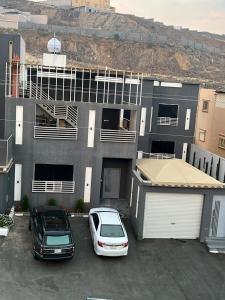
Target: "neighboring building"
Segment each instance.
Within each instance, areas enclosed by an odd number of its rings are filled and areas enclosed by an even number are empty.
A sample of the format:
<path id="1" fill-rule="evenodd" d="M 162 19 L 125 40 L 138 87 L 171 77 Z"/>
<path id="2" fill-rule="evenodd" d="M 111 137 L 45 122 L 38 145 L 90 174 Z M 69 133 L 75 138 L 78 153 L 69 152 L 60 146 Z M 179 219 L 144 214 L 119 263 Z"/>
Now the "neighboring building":
<path id="1" fill-rule="evenodd" d="M 179 83 L 163 82 L 148 80 L 144 80 L 143 84 L 142 113 L 141 119 L 142 125 L 140 131 L 139 143 L 138 147 L 139 153 L 139 158 L 146 157 L 161 157 L 162 153 L 165 158 L 169 157 L 173 158 L 174 157 L 186 159 L 188 145 L 192 143 L 194 139 L 195 123 L 199 85 L 195 84 Z M 142 150 L 145 153 L 141 153 Z"/>
<path id="2" fill-rule="evenodd" d="M 0 7 L 0 27 L 3 28 L 7 28 L 18 29 L 19 23 L 24 23 L 28 22 L 36 24 L 47 24 L 48 20 L 48 16 L 46 15 L 33 15 L 29 12 L 23 12 L 16 9 L 11 9 Z"/>
<path id="3" fill-rule="evenodd" d="M 70 8 L 72 7 L 81 12 L 95 12 L 99 11 L 108 12 L 115 12 L 115 8 L 110 6 L 110 0 L 39 0 L 41 1 L 35 0 L 30 0 L 28 1 L 39 2 L 43 5 L 47 5 L 59 7 Z"/>
<path id="4" fill-rule="evenodd" d="M 104 11 L 111 10 L 110 1 L 111 0 L 71 0 L 71 3 L 72 7 L 81 7 L 83 6 L 97 9 L 98 10 L 102 10 Z"/>
<path id="5" fill-rule="evenodd" d="M 205 149 L 222 157 L 225 157 L 225 92 L 220 91 L 216 91 L 212 89 L 200 89 L 198 109 L 196 125 L 196 132 L 195 143 L 201 147 Z"/>
<path id="6" fill-rule="evenodd" d="M 137 161 L 137 171 L 133 171 L 132 180 L 132 188 L 130 201 L 131 211 L 131 219 L 138 239 L 149 238 L 192 239 L 200 239 L 201 242 L 206 242 L 211 252 L 220 252 L 225 250 L 225 193 L 224 184 L 220 182 L 182 160 L 158 160 L 145 159 Z"/>
<path id="7" fill-rule="evenodd" d="M 5 80 L 4 71 L 6 64 L 6 62 L 12 62 L 14 54 L 20 56 L 20 60 L 24 63 L 25 59 L 25 45 L 24 41 L 20 35 L 9 35 L 0 35 L 0 49 L 1 53 L 0 68 L 0 192 L 0 212 L 4 212 L 6 208 L 11 207 L 14 201 L 14 148 L 15 142 L 14 137 L 11 132 L 7 131 L 6 133 L 6 129 L 10 122 L 5 120 L 6 112 L 5 91 L 4 84 Z"/>
<path id="8" fill-rule="evenodd" d="M 123 203 L 129 206 L 130 195 L 132 186 L 132 170 L 135 169 L 137 156 L 144 157 L 170 158 L 174 157 L 186 159 L 187 146 L 193 142 L 198 93 L 198 84 L 158 82 L 150 78 L 144 78 L 142 73 L 138 73 L 105 69 L 82 69 L 74 67 L 66 68 L 66 57 L 49 48 L 51 53 L 44 54 L 43 65 L 28 65 L 21 63 L 23 52 L 17 43 L 13 43 L 13 50 L 8 46 L 15 35 L 3 35 L 0 48 L 4 47 L 2 58 L 2 65 L 0 70 L 2 81 L 6 83 L 5 87 L 1 85 L 2 94 L 1 105 L 6 108 L 2 111 L 2 119 L 10 120 L 4 122 L 4 140 L 12 135 L 13 157 L 15 172 L 13 167 L 14 187 L 14 195 L 11 201 L 20 201 L 26 193 L 29 197 L 33 206 L 43 204 L 51 197 L 55 198 L 59 204 L 70 208 L 74 207 L 77 200 L 82 198 L 87 206 L 97 206 L 109 203 L 116 207 Z M 1 193 L 0 200 L 4 201 L 5 197 Z M 9 59 L 9 53 L 13 53 L 13 57 Z M 53 42 L 53 46 L 59 45 Z"/>

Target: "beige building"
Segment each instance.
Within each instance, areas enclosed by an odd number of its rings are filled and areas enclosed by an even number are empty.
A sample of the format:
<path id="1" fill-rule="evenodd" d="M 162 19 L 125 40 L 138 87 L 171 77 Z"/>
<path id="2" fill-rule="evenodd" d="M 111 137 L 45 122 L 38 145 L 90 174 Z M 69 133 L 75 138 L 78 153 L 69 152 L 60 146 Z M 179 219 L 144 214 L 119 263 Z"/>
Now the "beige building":
<path id="1" fill-rule="evenodd" d="M 111 8 L 110 4 L 110 0 L 72 0 L 71 2 L 73 7 L 79 7 L 83 6 L 92 7 L 101 10 L 110 10 Z"/>
<path id="2" fill-rule="evenodd" d="M 220 156 L 225 157 L 225 92 L 217 91 L 210 89 L 200 89 L 198 110 L 197 117 L 196 126 L 195 143 L 201 147 L 207 150 Z"/>

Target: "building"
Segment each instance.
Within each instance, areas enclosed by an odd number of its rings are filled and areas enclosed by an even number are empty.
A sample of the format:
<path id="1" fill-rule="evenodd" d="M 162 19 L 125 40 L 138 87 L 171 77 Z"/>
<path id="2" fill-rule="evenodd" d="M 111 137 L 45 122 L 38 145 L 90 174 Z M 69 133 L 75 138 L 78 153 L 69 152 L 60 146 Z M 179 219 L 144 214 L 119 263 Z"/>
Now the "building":
<path id="1" fill-rule="evenodd" d="M 194 140 L 195 122 L 199 85 L 197 84 L 163 82 L 145 79 L 143 85 L 143 94 L 141 106 L 141 124 L 139 142 L 138 148 L 139 152 L 139 158 L 157 157 L 170 158 L 181 158 L 186 160 L 188 146 Z"/>
<path id="2" fill-rule="evenodd" d="M 110 1 L 111 0 L 71 0 L 71 3 L 72 7 L 86 7 L 95 8 L 95 9 L 104 11 L 111 10 Z"/>
<path id="3" fill-rule="evenodd" d="M 35 24 L 47 24 L 48 20 L 48 16 L 46 15 L 33 15 L 29 12 L 25 12 L 15 9 L 11 9 L 0 7 L 0 26 L 1 28 L 5 28 L 18 29 L 19 23 L 27 23 L 27 22 Z"/>
<path id="4" fill-rule="evenodd" d="M 186 159 L 187 146 L 193 142 L 198 93 L 198 84 L 160 82 L 150 78 L 145 78 L 142 73 L 105 69 L 82 69 L 74 67 L 70 68 L 66 67 L 66 57 L 53 49 L 43 55 L 43 65 L 26 65 L 23 58 L 24 54 L 24 49 L 21 37 L 12 35 L 2 35 L 0 44 L 2 56 L 1 75 L 1 111 L 2 127 L 0 149 L 4 150 L 5 155 L 11 153 L 10 175 L 5 162 L 2 166 L 5 180 L 0 177 L 1 184 L 6 186 L 5 181 L 13 177 L 13 188 L 0 194 L 0 200 L 3 204 L 9 197 L 11 202 L 19 203 L 25 194 L 29 196 L 31 205 L 35 206 L 46 203 L 49 198 L 55 198 L 59 204 L 69 208 L 73 208 L 78 199 L 83 199 L 87 207 L 109 204 L 117 208 L 123 203 L 129 208 L 130 195 L 132 187 L 132 170 L 136 168 L 136 157 L 171 158 L 175 157 Z"/>
<path id="5" fill-rule="evenodd" d="M 197 116 L 196 127 L 196 132 L 195 143 L 201 147 L 207 150 L 220 156 L 225 158 L 225 92 L 221 91 L 217 91 L 212 89 L 203 89 L 203 87 L 200 91 L 198 110 Z"/>
<path id="6" fill-rule="evenodd" d="M 225 217 L 224 219 L 225 211 L 225 195 L 220 192 L 218 196 L 212 197 L 207 210 L 204 212 L 205 216 L 208 220 L 208 224 L 206 228 L 209 228 L 208 235 L 209 236 L 206 240 L 208 246 L 211 251 L 223 252 L 224 254 L 225 248 Z M 203 172 L 213 177 L 221 182 L 225 183 L 225 159 L 195 144 L 191 145 L 189 163 L 197 168 Z"/>

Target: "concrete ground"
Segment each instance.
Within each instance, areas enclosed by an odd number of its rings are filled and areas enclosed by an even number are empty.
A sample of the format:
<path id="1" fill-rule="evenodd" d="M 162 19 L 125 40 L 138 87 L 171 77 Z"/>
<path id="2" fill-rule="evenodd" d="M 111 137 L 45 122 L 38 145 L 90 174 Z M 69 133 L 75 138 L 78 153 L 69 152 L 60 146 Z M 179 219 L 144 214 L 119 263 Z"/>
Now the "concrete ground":
<path id="1" fill-rule="evenodd" d="M 129 222 L 125 222 L 129 237 L 130 249 L 128 257 L 120 258 L 106 258 L 98 257 L 93 253 L 91 240 L 87 223 L 87 219 L 81 218 L 70 219 L 77 245 L 75 258 L 71 261 L 57 262 L 49 262 L 37 261 L 32 258 L 31 236 L 27 228 L 28 222 L 28 217 L 16 217 L 15 224 L 8 237 L 0 239 L 0 300 L 56 300 L 60 299 L 67 300 L 81 300 L 90 297 L 118 300 L 194 300 L 199 299 L 206 300 L 210 299 L 215 300 L 225 299 L 225 255 L 209 255 L 205 246 L 196 241 L 185 242 L 173 240 L 153 240 L 135 241 Z"/>

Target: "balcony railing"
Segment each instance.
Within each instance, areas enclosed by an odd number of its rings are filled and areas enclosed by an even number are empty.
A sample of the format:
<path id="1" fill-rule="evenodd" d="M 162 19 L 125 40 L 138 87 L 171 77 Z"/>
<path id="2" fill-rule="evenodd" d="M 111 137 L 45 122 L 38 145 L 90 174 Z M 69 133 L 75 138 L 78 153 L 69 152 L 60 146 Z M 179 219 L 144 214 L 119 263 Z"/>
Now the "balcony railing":
<path id="1" fill-rule="evenodd" d="M 158 117 L 157 120 L 157 125 L 166 126 L 178 126 L 178 118 L 162 117 Z"/>
<path id="2" fill-rule="evenodd" d="M 115 130 L 101 129 L 100 134 L 100 141 L 103 142 L 109 142 L 126 143 L 135 143 L 136 139 L 136 131 L 119 130 Z"/>
<path id="3" fill-rule="evenodd" d="M 126 71 L 113 70 L 109 69 L 97 70 L 87 69 L 75 67 L 67 68 L 43 66 L 44 65 L 35 65 L 19 64 L 15 61 L 6 65 L 5 80 L 5 97 L 27 98 L 39 100 L 49 100 L 77 102 L 86 102 L 90 103 L 94 102 L 104 104 L 119 104 L 140 105 L 141 101 L 143 88 L 144 74 Z"/>
<path id="4" fill-rule="evenodd" d="M 143 159 L 147 159 L 145 158 L 150 159 L 173 159 L 175 158 L 175 154 L 163 153 L 149 153 L 141 152 L 142 156 Z"/>
<path id="5" fill-rule="evenodd" d="M 6 168 L 10 165 L 13 160 L 13 140 L 12 135 L 6 140 L 0 140 L 0 168 Z"/>
<path id="6" fill-rule="evenodd" d="M 75 189 L 75 182 L 73 181 L 45 181 L 33 180 L 32 183 L 32 192 L 37 193 L 74 193 Z"/>
<path id="7" fill-rule="evenodd" d="M 65 140 L 77 140 L 78 134 L 78 128 L 70 128 L 52 127 L 38 126 L 34 126 L 34 138 L 39 139 L 46 139 Z"/>

